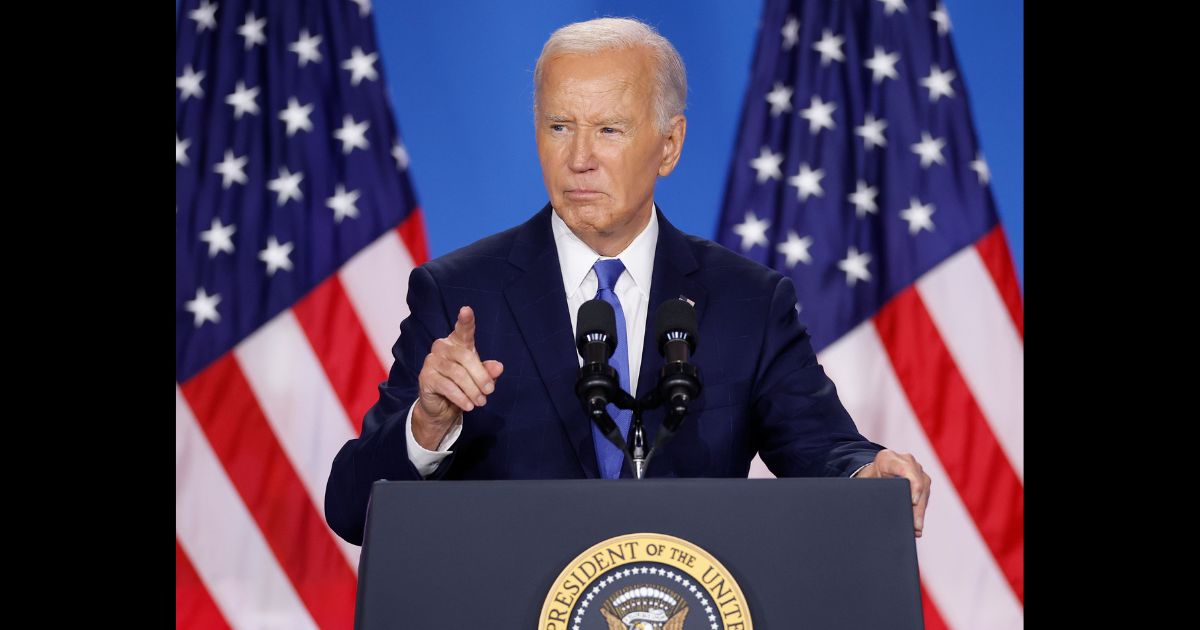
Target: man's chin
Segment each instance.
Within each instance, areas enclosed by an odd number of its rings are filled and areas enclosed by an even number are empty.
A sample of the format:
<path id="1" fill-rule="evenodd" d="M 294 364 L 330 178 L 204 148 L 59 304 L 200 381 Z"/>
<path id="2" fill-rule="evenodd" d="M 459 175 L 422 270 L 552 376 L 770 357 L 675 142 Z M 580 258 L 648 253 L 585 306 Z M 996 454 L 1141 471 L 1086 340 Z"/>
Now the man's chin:
<path id="1" fill-rule="evenodd" d="M 563 206 L 555 206 L 564 222 L 574 229 L 582 228 L 598 232 L 597 227 L 607 225 L 612 214 L 611 208 L 605 203 L 575 203 L 569 200 L 564 200 Z"/>

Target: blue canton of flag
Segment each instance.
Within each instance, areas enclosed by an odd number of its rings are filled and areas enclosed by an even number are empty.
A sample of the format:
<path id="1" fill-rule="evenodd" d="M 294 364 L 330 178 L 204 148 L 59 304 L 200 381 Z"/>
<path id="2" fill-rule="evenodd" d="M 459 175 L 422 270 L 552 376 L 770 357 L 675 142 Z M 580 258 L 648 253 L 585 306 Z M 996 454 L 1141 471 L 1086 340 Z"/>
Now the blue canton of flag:
<path id="1" fill-rule="evenodd" d="M 176 76 L 177 349 L 176 380 L 182 383 L 296 301 L 373 240 L 402 222 L 417 205 L 405 171 L 408 162 L 381 79 L 382 71 L 368 2 L 206 1 L 183 1 L 177 39 Z"/>
<path id="2" fill-rule="evenodd" d="M 720 243 L 793 278 L 805 321 L 810 325 L 817 352 L 877 312 L 891 298 L 947 257 L 974 242 L 998 224 L 985 161 L 978 150 L 962 80 L 948 35 L 949 23 L 943 8 L 920 2 L 865 0 L 776 2 L 767 2 L 718 233 Z"/>

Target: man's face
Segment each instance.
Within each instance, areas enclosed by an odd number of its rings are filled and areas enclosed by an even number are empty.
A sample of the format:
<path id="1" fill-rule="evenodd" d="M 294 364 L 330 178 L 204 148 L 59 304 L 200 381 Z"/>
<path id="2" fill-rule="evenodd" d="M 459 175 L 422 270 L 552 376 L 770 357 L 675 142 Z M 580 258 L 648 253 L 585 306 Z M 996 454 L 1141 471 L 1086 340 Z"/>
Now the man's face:
<path id="1" fill-rule="evenodd" d="M 649 221 L 656 177 L 669 174 L 677 162 L 686 124 L 681 115 L 672 119 L 672 128 L 666 135 L 658 130 L 654 113 L 654 62 L 647 49 L 633 48 L 588 55 L 565 54 L 544 61 L 542 81 L 538 92 L 536 141 L 545 184 L 555 210 L 571 230 L 595 250 L 609 256 L 620 252 Z"/>

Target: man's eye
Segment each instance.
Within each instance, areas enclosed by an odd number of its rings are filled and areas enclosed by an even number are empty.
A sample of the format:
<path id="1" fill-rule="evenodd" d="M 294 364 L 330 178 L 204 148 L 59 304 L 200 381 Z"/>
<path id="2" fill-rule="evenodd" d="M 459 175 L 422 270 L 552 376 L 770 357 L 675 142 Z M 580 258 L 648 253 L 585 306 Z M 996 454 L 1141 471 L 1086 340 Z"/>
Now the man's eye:
<path id="1" fill-rule="evenodd" d="M 614 134 L 618 132 L 616 128 L 610 127 L 604 127 L 600 130 L 605 134 Z"/>
<path id="2" fill-rule="evenodd" d="M 561 124 L 551 124 L 550 127 L 551 131 L 560 132 L 565 130 L 565 125 Z"/>

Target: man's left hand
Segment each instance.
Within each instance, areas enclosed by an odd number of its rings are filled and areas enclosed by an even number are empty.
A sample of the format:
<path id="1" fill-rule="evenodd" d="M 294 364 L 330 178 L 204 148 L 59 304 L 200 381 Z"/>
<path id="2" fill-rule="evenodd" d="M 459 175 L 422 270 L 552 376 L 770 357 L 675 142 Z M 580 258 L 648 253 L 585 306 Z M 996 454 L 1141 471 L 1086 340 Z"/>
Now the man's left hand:
<path id="1" fill-rule="evenodd" d="M 903 477 L 909 480 L 912 497 L 915 537 L 922 537 L 925 511 L 929 498 L 931 479 L 912 455 L 884 449 L 878 453 L 874 461 L 866 466 L 854 476 L 859 478 Z"/>

